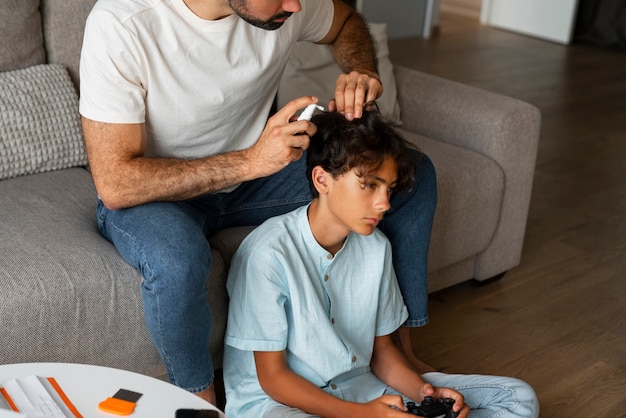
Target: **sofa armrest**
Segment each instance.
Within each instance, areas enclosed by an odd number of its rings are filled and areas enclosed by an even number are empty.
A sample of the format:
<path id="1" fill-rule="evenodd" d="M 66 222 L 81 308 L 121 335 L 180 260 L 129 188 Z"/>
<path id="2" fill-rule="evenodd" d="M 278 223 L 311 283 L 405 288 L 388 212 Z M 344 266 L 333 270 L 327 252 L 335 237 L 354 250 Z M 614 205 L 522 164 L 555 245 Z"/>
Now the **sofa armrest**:
<path id="1" fill-rule="evenodd" d="M 480 280 L 489 278 L 519 264 L 529 207 L 540 129 L 541 115 L 536 107 L 518 100 L 400 66 L 394 68 L 396 78 L 399 104 L 401 109 L 403 128 L 409 131 L 473 151 L 490 158 L 500 165 L 505 175 L 505 186 L 500 220 L 493 239 L 487 250 L 480 255 L 476 263 L 475 278 Z"/>

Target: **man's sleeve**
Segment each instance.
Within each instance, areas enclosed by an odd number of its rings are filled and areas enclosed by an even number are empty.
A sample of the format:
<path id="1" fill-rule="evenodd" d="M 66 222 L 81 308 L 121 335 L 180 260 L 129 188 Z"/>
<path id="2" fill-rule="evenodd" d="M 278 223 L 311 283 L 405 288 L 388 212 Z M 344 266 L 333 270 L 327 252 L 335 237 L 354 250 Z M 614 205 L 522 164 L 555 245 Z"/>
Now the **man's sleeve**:
<path id="1" fill-rule="evenodd" d="M 301 2 L 302 8 L 301 14 L 302 18 L 300 25 L 303 25 L 301 34 L 298 41 L 305 41 L 316 42 L 322 39 L 327 35 L 331 28 L 334 15 L 334 6 L 332 0 L 304 0 Z"/>
<path id="2" fill-rule="evenodd" d="M 93 11 L 87 19 L 81 54 L 80 69 L 80 113 L 87 118 L 101 122 L 116 123 L 143 123 L 145 119 L 145 92 L 142 86 L 140 63 L 142 53 L 138 45 L 126 28 L 111 14 L 105 11 Z"/>

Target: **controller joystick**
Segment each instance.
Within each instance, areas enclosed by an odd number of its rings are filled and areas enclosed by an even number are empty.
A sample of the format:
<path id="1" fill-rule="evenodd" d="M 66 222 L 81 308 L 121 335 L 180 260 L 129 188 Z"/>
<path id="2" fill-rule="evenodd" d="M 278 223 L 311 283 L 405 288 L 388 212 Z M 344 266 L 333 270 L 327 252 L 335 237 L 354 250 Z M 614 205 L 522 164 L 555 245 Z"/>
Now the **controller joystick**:
<path id="1" fill-rule="evenodd" d="M 426 418 L 436 418 L 440 417 L 451 418 L 456 418 L 459 414 L 453 411 L 454 400 L 449 398 L 439 399 L 435 399 L 427 395 L 419 406 L 414 402 L 408 402 L 407 405 L 408 413 Z"/>

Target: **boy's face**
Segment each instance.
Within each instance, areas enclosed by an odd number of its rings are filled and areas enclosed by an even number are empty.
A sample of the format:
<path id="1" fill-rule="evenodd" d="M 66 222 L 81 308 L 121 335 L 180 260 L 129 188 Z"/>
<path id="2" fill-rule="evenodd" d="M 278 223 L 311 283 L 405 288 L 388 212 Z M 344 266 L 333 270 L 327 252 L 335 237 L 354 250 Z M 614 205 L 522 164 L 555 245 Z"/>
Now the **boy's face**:
<path id="1" fill-rule="evenodd" d="M 361 177 L 357 176 L 357 169 L 353 169 L 336 178 L 330 178 L 328 193 L 326 197 L 329 211 L 336 222 L 336 226 L 346 228 L 346 235 L 351 231 L 363 235 L 368 235 L 372 233 L 390 207 L 389 199 L 397 181 L 397 163 L 391 158 L 387 156 L 377 171 L 369 172 Z"/>

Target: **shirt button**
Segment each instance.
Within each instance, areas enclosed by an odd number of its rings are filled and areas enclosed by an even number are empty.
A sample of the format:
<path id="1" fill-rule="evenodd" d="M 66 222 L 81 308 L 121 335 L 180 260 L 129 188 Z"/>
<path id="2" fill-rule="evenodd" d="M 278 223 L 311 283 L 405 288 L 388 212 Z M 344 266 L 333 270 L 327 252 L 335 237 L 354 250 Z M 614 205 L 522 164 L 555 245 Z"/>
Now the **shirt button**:
<path id="1" fill-rule="evenodd" d="M 334 390 L 338 389 L 337 388 L 336 384 L 332 383 L 334 384 L 331 384 L 331 388 Z"/>
<path id="2" fill-rule="evenodd" d="M 332 254 L 327 254 L 327 259 L 330 260 L 334 257 L 333 256 Z"/>
<path id="3" fill-rule="evenodd" d="M 327 275 L 324 276 L 324 281 L 328 281 L 329 280 L 329 276 Z"/>
<path id="4" fill-rule="evenodd" d="M 356 356 L 353 356 L 352 358 L 352 362 L 355 363 L 356 361 Z"/>

